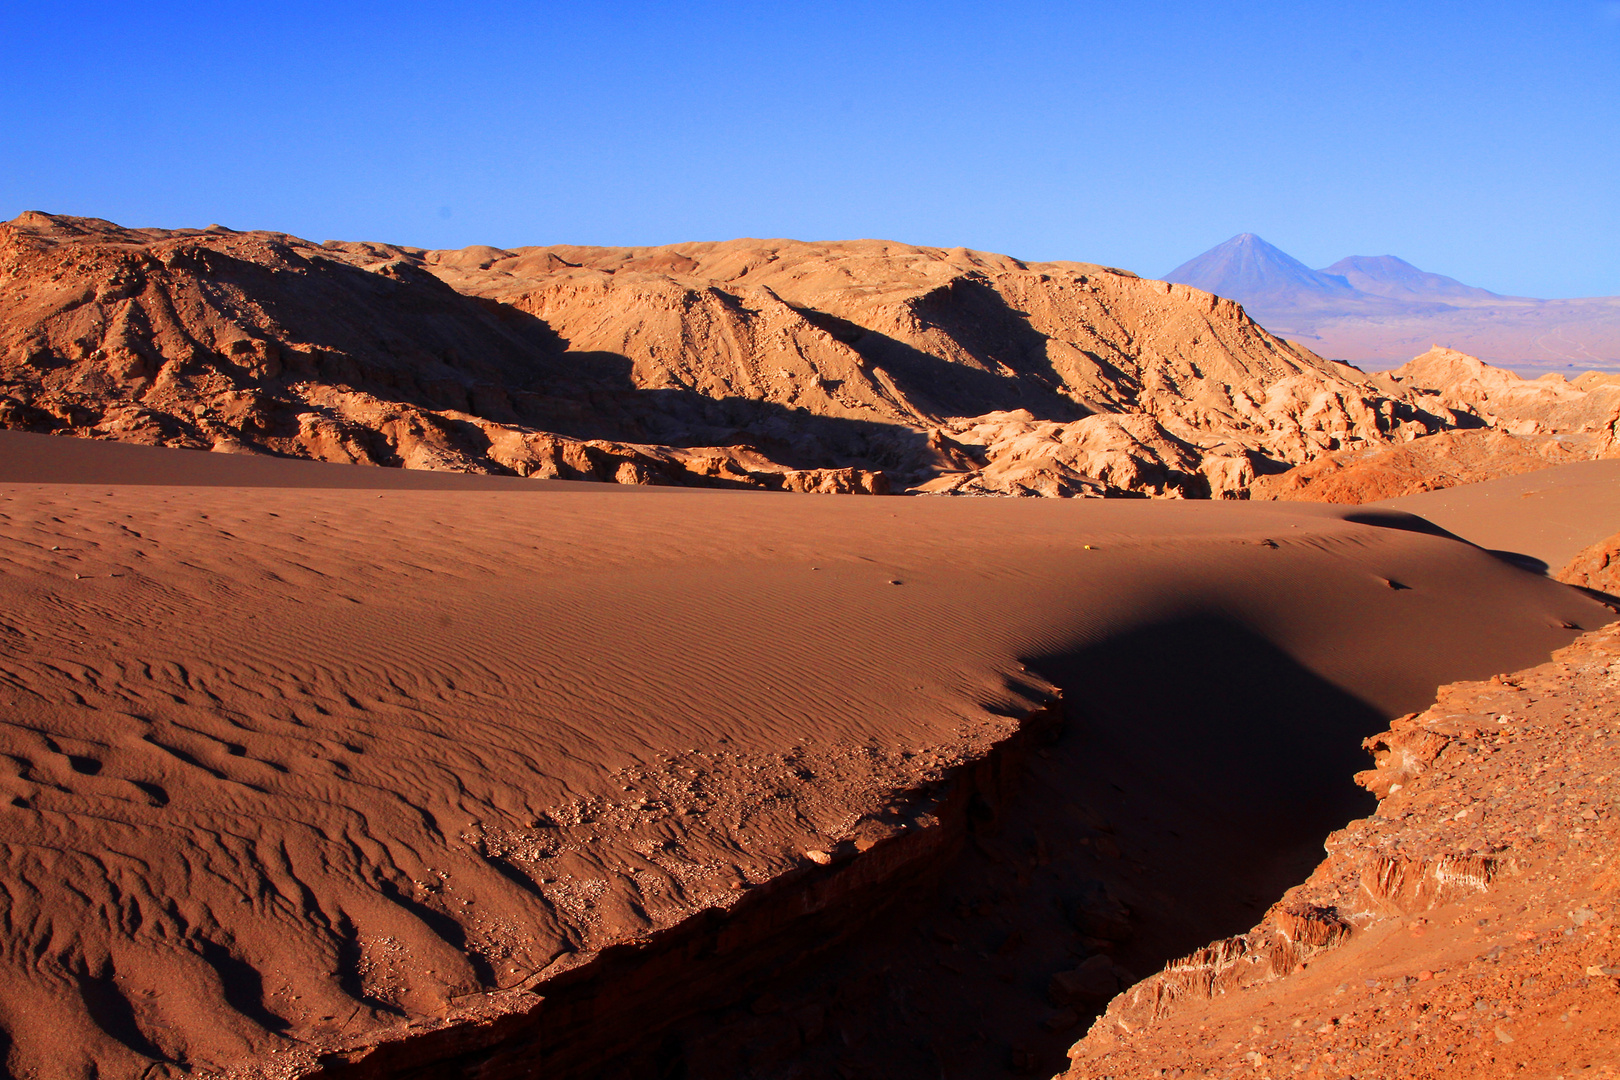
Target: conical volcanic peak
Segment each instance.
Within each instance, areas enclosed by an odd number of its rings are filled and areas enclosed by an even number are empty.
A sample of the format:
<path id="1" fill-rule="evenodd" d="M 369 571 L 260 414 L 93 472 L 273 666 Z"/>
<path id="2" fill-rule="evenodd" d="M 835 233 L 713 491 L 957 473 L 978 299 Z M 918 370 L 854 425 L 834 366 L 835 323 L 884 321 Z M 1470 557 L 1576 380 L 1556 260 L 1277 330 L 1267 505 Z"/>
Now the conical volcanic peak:
<path id="1" fill-rule="evenodd" d="M 1358 292 L 1344 277 L 1312 269 L 1253 233 L 1245 233 L 1234 237 L 1172 270 L 1163 280 L 1187 285 L 1246 303 L 1253 299 L 1291 297 L 1301 293 L 1330 297 L 1353 297 Z"/>
<path id="2" fill-rule="evenodd" d="M 1303 343 L 1319 354 L 1377 368 L 1403 361 L 1426 343 L 1437 342 L 1495 364 L 1539 374 L 1549 370 L 1570 374 L 1584 369 L 1620 367 L 1620 296 L 1553 300 L 1501 295 L 1423 269 L 1392 255 L 1346 257 L 1322 269 L 1312 269 L 1253 234 L 1242 233 L 1165 274 L 1165 280 L 1207 291 L 1242 304 L 1249 315 L 1275 333 Z"/>

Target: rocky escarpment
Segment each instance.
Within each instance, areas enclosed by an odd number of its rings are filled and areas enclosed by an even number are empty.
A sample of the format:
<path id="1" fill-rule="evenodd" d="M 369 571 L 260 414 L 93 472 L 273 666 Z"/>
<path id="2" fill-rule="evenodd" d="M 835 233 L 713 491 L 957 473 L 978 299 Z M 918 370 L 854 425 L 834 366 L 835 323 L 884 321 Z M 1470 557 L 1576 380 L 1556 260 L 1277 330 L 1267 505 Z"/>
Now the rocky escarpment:
<path id="1" fill-rule="evenodd" d="M 1369 502 L 1526 473 L 1576 461 L 1615 456 L 1620 450 L 1620 388 L 1614 377 L 1590 372 L 1572 381 L 1553 374 L 1530 381 L 1454 350 L 1436 347 L 1399 368 L 1372 376 L 1373 383 L 1390 390 L 1407 390 L 1422 400 L 1476 416 L 1485 427 L 1441 433 L 1398 445 L 1365 444 L 1336 450 L 1282 473 L 1258 479 L 1250 488 L 1252 497 L 1344 503 Z"/>
<path id="2" fill-rule="evenodd" d="M 1394 1077 L 1551 1075 L 1606 1075 L 1620 1065 L 1620 948 L 1614 931 L 1620 910 L 1620 823 L 1611 782 L 1620 768 L 1620 628 L 1590 632 L 1540 667 L 1482 682 L 1448 685 L 1430 710 L 1400 719 L 1365 743 L 1377 765 L 1356 778 L 1380 799 L 1376 813 L 1331 835 L 1326 858 L 1305 883 L 1289 891 L 1253 930 L 1202 948 L 1120 994 L 1071 1052 L 1071 1078 L 1231 1074 Z"/>
<path id="3" fill-rule="evenodd" d="M 121 228 L 108 222 L 28 213 L 0 228 L 0 425 L 91 437 L 410 467 L 598 480 L 843 492 L 1241 497 L 1255 478 L 1348 446 L 1394 443 L 1480 421 L 1469 407 L 1370 378 L 1268 334 L 1232 303 L 1197 291 L 1083 263 L 1025 263 L 1004 256 L 867 241 L 827 244 L 749 240 L 648 249 L 559 248 L 441 252 L 357 243 L 313 244 L 281 233 Z"/>

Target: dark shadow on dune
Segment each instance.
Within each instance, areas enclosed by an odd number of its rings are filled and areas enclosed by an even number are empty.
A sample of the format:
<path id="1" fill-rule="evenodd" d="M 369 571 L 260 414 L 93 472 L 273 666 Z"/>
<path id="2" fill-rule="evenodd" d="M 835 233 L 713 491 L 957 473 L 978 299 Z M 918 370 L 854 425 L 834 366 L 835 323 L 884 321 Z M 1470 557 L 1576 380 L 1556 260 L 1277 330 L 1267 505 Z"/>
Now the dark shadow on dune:
<path id="1" fill-rule="evenodd" d="M 1030 666 L 1061 686 L 1072 729 L 1067 753 L 1075 774 L 1092 771 L 1105 759 L 1137 779 L 1121 795 L 1121 806 L 1162 818 L 1170 811 L 1181 821 L 1205 821 L 1229 834 L 1212 842 L 1272 856 L 1305 845 L 1310 867 L 1320 858 L 1320 838 L 1376 805 L 1372 796 L 1355 785 L 1350 777 L 1370 764 L 1360 740 L 1384 727 L 1388 719 L 1367 703 L 1314 674 L 1262 636 L 1222 616 L 1194 616 L 1140 629 L 1074 653 L 1035 660 Z M 1218 935 L 1200 924 L 1189 946 Z M 1232 867 L 1234 877 L 1247 876 L 1252 868 Z"/>
<path id="2" fill-rule="evenodd" d="M 799 960 L 717 993 L 664 1035 L 620 1057 L 602 1075 L 682 1077 L 697 1080 L 746 1075 L 875 1076 L 921 1080 L 998 1075 L 1012 1068 L 1038 1076 L 1062 1071 L 1065 1052 L 1088 1023 L 1085 1011 L 1068 1025 L 1042 1026 L 1057 1007 L 1046 995 L 1050 978 L 1102 950 L 1138 977 L 1215 939 L 1243 932 L 1321 860 L 1324 835 L 1371 810 L 1375 802 L 1350 779 L 1370 763 L 1359 742 L 1388 722 L 1376 709 L 1304 668 L 1271 642 L 1240 624 L 1211 613 L 1146 626 L 1071 652 L 1032 659 L 1028 667 L 1063 687 L 1066 722 L 1054 740 L 1026 747 L 999 803 L 974 799 L 964 849 L 941 865 L 933 881 L 897 896 L 888 913 L 853 913 L 845 941 L 804 940 Z M 1127 940 L 1113 944 L 1082 936 L 1073 913 L 1078 899 L 1100 891 L 1121 900 L 1132 912 Z M 628 1017 L 620 1030 L 642 1030 L 658 1021 L 652 1014 Z"/>
<path id="3" fill-rule="evenodd" d="M 1469 543 L 1463 538 L 1458 536 L 1420 516 L 1402 511 L 1388 510 L 1357 510 L 1345 515 L 1345 520 L 1353 523 L 1439 537 Z"/>
<path id="4" fill-rule="evenodd" d="M 385 880 L 378 883 L 379 892 L 414 918 L 453 949 L 463 955 L 481 987 L 497 986 L 497 979 L 491 961 L 481 953 L 468 947 L 466 929 L 458 920 L 421 902 L 404 892 L 395 882 Z"/>
<path id="5" fill-rule="evenodd" d="M 1361 510 L 1346 515 L 1345 520 L 1360 524 L 1435 536 L 1479 547 L 1470 541 L 1447 530 L 1420 516 L 1400 511 L 1376 510 Z M 1517 552 L 1480 548 L 1489 554 L 1519 569 L 1541 576 L 1547 576 L 1550 570 L 1546 562 L 1533 556 Z"/>
<path id="6" fill-rule="evenodd" d="M 1527 554 L 1502 550 L 1490 549 L 1483 549 L 1493 556 L 1518 568 L 1540 576 L 1547 576 L 1550 572 L 1550 567 L 1545 561 Z"/>
<path id="7" fill-rule="evenodd" d="M 279 1033 L 289 1028 L 290 1023 L 267 1007 L 262 973 L 246 961 L 237 956 L 224 946 L 212 941 L 203 941 L 199 949 L 200 955 L 216 972 L 220 980 L 223 996 L 227 1004 L 268 1031 Z"/>
<path id="8" fill-rule="evenodd" d="M 169 1057 L 153 1043 L 138 1022 L 133 1005 L 118 985 L 116 972 L 109 960 L 100 973 L 81 972 L 78 976 L 78 990 L 91 1020 L 108 1037 L 122 1044 L 135 1054 L 155 1062 L 169 1062 Z"/>
<path id="9" fill-rule="evenodd" d="M 1584 586 L 1570 585 L 1569 587 L 1574 589 L 1595 601 L 1609 607 L 1611 611 L 1620 612 L 1620 597 Z"/>

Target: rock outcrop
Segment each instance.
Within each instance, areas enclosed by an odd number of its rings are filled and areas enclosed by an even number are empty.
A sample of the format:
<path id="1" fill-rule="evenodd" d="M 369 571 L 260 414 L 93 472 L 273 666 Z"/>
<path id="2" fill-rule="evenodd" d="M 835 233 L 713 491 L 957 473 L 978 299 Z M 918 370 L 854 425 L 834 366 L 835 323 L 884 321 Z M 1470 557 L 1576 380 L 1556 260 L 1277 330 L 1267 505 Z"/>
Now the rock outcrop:
<path id="1" fill-rule="evenodd" d="M 633 250 L 572 247 L 430 251 L 360 243 L 313 244 L 281 233 L 123 228 L 104 221 L 26 213 L 0 230 L 0 426 L 91 437 L 409 467 L 615 481 L 868 492 L 900 489 L 974 494 L 1243 496 L 1253 478 L 1350 446 L 1396 443 L 1478 421 L 1470 411 L 1328 361 L 1265 332 L 1235 304 L 1198 291 L 1084 263 L 1023 263 L 1005 256 L 868 241 L 820 244 L 746 240 Z"/>
<path id="2" fill-rule="evenodd" d="M 1613 706 L 1620 630 L 1613 626 L 1587 634 L 1546 664 L 1517 674 L 1443 687 L 1435 706 L 1365 741 L 1376 763 L 1356 779 L 1381 799 L 1376 813 L 1331 835 L 1326 858 L 1306 882 L 1287 893 L 1250 932 L 1210 944 L 1118 995 L 1071 1053 L 1070 1078 L 1220 1075 L 1240 1066 L 1275 1076 L 1513 1076 L 1532 1065 L 1539 1075 L 1612 1075 L 1620 1060 L 1613 1033 L 1620 1020 L 1620 960 L 1613 934 L 1620 907 L 1620 829 L 1610 781 L 1620 767 L 1620 735 Z"/>
<path id="3" fill-rule="evenodd" d="M 1450 488 L 1610 455 L 1613 443 L 1605 437 L 1583 434 L 1515 435 L 1489 429 L 1443 432 L 1404 444 L 1363 446 L 1328 454 L 1282 473 L 1258 478 L 1249 486 L 1250 498 L 1355 504 Z"/>
<path id="4" fill-rule="evenodd" d="M 1620 532 L 1584 549 L 1574 557 L 1568 565 L 1554 575 L 1555 579 L 1564 583 L 1612 595 L 1620 595 Z"/>
<path id="5" fill-rule="evenodd" d="M 1362 444 L 1330 452 L 1280 474 L 1260 478 L 1250 486 L 1251 497 L 1344 503 L 1368 502 L 1525 473 L 1570 462 L 1620 454 L 1620 386 L 1615 378 L 1590 371 L 1573 382 L 1555 374 L 1528 381 L 1457 351 L 1436 347 L 1398 368 L 1371 376 L 1371 382 L 1391 392 L 1407 391 L 1422 409 L 1472 417 L 1473 429 L 1449 431 L 1401 444 Z"/>
<path id="6" fill-rule="evenodd" d="M 1504 433 L 1524 435 L 1569 433 L 1590 435 L 1614 445 L 1620 413 L 1620 387 L 1613 379 L 1591 371 L 1572 383 L 1557 373 L 1526 381 L 1513 372 L 1487 365 L 1475 357 L 1437 345 L 1402 366 L 1371 376 L 1373 382 L 1390 390 L 1413 389 L 1424 397 L 1433 396 L 1453 408 L 1465 408 L 1479 416 L 1484 423 Z"/>

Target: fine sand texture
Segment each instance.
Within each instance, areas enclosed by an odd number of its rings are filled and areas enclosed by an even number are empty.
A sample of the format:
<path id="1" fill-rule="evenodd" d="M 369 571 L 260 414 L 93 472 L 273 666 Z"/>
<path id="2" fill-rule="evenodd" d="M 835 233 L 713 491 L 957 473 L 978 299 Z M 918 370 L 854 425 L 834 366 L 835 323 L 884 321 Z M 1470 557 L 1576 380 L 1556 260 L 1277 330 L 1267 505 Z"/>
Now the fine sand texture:
<path id="1" fill-rule="evenodd" d="M 574 1019 L 489 1075 L 520 1075 L 553 1054 L 552 1075 L 593 1075 L 591 1022 L 643 1035 L 717 988 L 671 978 L 647 991 L 658 1006 L 615 1020 L 611 993 L 578 1006 L 579 990 L 610 956 L 632 986 L 638 958 L 698 924 L 714 930 L 712 952 L 743 964 L 751 953 L 725 945 L 756 896 L 804 898 L 772 909 L 774 933 L 815 912 L 818 877 L 928 843 L 962 774 L 1062 696 L 1065 710 L 1132 697 L 1107 670 L 1079 680 L 1069 659 L 1117 643 L 1175 641 L 1159 672 L 1111 666 L 1159 693 L 1205 651 L 1242 639 L 1359 704 L 1362 711 L 1291 718 L 1296 780 L 1179 809 L 1203 828 L 1266 818 L 1283 844 L 1316 843 L 1358 803 L 1346 763 L 1379 720 L 1426 706 L 1438 684 L 1532 664 L 1610 616 L 1603 605 L 1390 510 L 1285 503 L 817 498 L 772 493 L 663 491 L 443 477 L 342 469 L 388 486 L 318 480 L 317 465 L 145 451 L 81 442 L 83 472 L 40 457 L 36 477 L 16 465 L 41 444 L 11 435 L 0 448 L 0 917 L 0 1027 L 11 1073 L 38 1077 L 296 1076 L 320 1069 L 387 1076 L 478 1053 L 552 1014 Z M 1243 738 L 1241 724 L 1199 732 L 1174 745 L 1150 726 L 1104 733 L 1140 764 Z M 257 479 L 209 487 L 198 470 L 252 468 Z M 1323 820 L 1289 809 L 1315 798 Z"/>
<path id="2" fill-rule="evenodd" d="M 1382 508 L 1415 514 L 1486 549 L 1521 556 L 1554 573 L 1569 563 L 1580 551 L 1613 534 L 1620 521 L 1620 460 L 1606 459 L 1565 464 L 1520 475 L 1366 504 L 1367 509 Z"/>

